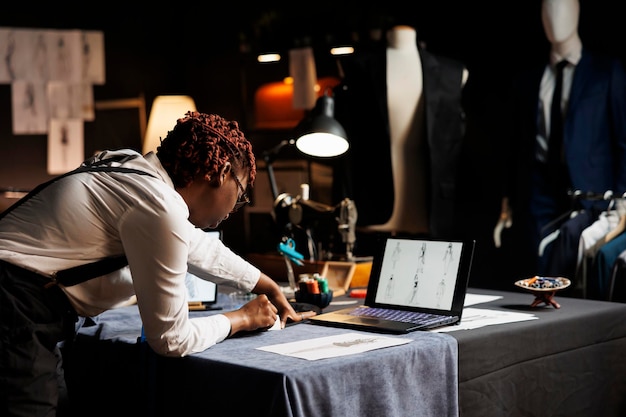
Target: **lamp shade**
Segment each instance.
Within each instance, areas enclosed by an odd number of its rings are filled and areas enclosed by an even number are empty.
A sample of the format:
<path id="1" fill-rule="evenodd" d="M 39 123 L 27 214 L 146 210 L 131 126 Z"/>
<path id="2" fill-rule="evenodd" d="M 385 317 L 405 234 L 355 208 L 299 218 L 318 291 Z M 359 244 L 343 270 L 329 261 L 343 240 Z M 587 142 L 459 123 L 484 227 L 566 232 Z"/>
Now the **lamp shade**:
<path id="1" fill-rule="evenodd" d="M 333 157 L 341 155 L 349 149 L 349 144 L 345 130 L 341 125 L 334 117 L 334 99 L 328 95 L 324 94 L 317 99 L 315 107 L 309 116 L 304 119 L 298 126 L 297 131 L 300 135 L 296 141 L 296 147 L 302 152 L 308 155 L 318 157 Z"/>
<path id="2" fill-rule="evenodd" d="M 153 102 L 144 139 L 142 152 L 145 154 L 151 151 L 156 152 L 157 148 L 160 144 L 160 142 L 175 125 L 177 120 L 182 117 L 189 111 L 196 111 L 196 106 L 194 100 L 190 96 L 180 95 L 169 95 L 165 96 L 157 96 Z"/>

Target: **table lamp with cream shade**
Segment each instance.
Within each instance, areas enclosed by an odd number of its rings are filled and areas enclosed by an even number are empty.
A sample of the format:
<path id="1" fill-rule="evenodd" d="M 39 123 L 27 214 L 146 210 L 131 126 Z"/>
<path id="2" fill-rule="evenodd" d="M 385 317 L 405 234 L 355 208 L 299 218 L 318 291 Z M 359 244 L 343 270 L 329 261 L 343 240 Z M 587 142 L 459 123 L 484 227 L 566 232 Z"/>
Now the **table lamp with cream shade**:
<path id="1" fill-rule="evenodd" d="M 161 141 L 175 125 L 177 120 L 183 117 L 189 111 L 196 111 L 196 106 L 192 97 L 184 95 L 162 95 L 155 98 L 152 106 L 144 139 L 142 152 L 145 154 L 151 151 L 156 151 Z"/>

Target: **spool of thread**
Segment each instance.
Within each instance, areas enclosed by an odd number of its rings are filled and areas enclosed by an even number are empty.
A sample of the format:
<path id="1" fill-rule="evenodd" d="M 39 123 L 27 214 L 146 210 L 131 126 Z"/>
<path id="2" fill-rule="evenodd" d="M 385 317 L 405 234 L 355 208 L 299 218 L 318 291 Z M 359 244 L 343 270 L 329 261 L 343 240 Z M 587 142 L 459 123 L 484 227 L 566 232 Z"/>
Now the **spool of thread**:
<path id="1" fill-rule="evenodd" d="M 313 279 L 312 279 L 308 281 L 307 282 L 307 287 L 308 293 L 313 294 L 319 294 L 320 292 L 319 284 L 318 284 L 317 280 Z"/>
<path id="2" fill-rule="evenodd" d="M 319 277 L 318 276 L 317 281 L 319 286 L 320 292 L 325 293 L 327 293 L 329 290 L 329 286 L 328 282 L 325 278 Z"/>
<path id="3" fill-rule="evenodd" d="M 310 193 L 310 189 L 309 184 L 304 183 L 306 184 L 300 184 L 300 195 L 303 201 L 304 200 L 309 200 Z"/>

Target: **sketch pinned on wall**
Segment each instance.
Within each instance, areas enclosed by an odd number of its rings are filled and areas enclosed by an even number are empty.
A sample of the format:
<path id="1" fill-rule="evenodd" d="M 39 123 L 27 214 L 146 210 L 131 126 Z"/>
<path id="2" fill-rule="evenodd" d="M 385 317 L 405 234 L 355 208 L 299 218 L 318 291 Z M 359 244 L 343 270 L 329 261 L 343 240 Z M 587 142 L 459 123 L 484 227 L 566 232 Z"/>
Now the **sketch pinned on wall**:
<path id="1" fill-rule="evenodd" d="M 9 50 L 10 56 L 5 54 L 5 60 L 9 59 L 12 70 L 12 80 L 25 80 L 37 82 L 44 82 L 48 80 L 50 75 L 48 61 L 49 61 L 47 37 L 49 31 L 24 29 L 13 29 L 8 35 L 9 37 L 8 42 L 13 48 Z"/>
<path id="2" fill-rule="evenodd" d="M 62 81 L 74 83 L 86 82 L 93 85 L 103 85 L 105 81 L 104 34 L 99 31 L 5 28 L 0 27 L 0 83 L 10 83 L 15 80 L 52 81 Z"/>
<path id="3" fill-rule="evenodd" d="M 81 118 L 82 97 L 78 84 L 71 84 L 63 82 L 53 81 L 47 84 L 47 91 L 49 114 L 49 118 Z"/>
<path id="4" fill-rule="evenodd" d="M 21 80 L 17 80 L 12 83 L 12 98 L 13 134 L 46 134 L 48 131 L 48 116 L 45 83 L 41 81 L 37 82 Z"/>
<path id="5" fill-rule="evenodd" d="M 48 49 L 46 43 L 46 32 L 37 32 L 27 31 L 26 33 L 30 36 L 28 40 L 29 44 L 25 47 L 33 48 L 31 50 L 30 62 L 25 64 L 23 67 L 23 72 L 28 75 L 24 78 L 36 81 L 47 81 L 50 77 L 48 65 L 49 60 L 48 53 Z"/>
<path id="6" fill-rule="evenodd" d="M 82 34 L 82 82 L 95 85 L 103 85 L 105 81 L 104 38 L 103 32 L 97 31 L 84 31 Z"/>
<path id="7" fill-rule="evenodd" d="M 11 28 L 0 27 L 0 83 L 12 83 L 13 134 L 48 134 L 49 118 L 77 118 L 87 122 L 95 119 L 93 84 L 105 84 L 104 33 L 99 31 Z"/>
<path id="8" fill-rule="evenodd" d="M 48 136 L 48 146 L 47 169 L 48 174 L 53 175 L 61 174 L 71 170 L 79 166 L 84 159 L 84 152 L 83 121 L 80 119 L 50 119 L 50 130 Z"/>
<path id="9" fill-rule="evenodd" d="M 16 45 L 14 30 L 10 28 L 0 28 L 0 83 L 7 84 L 11 82 L 15 79 L 15 65 L 14 61 Z"/>
<path id="10" fill-rule="evenodd" d="M 64 81 L 70 83 L 78 83 L 82 80 L 83 47 L 82 36 L 80 30 L 73 30 L 69 31 L 48 31 L 46 38 L 50 79 L 52 81 Z"/>

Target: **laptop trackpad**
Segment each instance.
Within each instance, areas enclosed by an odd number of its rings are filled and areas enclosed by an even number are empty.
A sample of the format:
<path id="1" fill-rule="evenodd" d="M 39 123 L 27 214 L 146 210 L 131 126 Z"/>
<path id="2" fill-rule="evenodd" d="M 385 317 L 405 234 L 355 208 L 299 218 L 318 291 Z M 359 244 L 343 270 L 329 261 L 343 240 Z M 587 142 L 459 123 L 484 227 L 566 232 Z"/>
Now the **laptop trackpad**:
<path id="1" fill-rule="evenodd" d="M 405 322 L 398 322 L 375 318 L 367 317 L 355 317 L 344 320 L 344 322 L 362 326 L 367 327 L 371 327 L 376 330 L 380 332 L 390 332 L 394 333 L 398 332 L 402 333 L 410 331 L 420 327 L 414 324 Z"/>
<path id="2" fill-rule="evenodd" d="M 385 320 L 375 319 L 377 318 L 359 317 L 356 317 L 346 320 L 348 322 L 363 324 L 368 325 L 378 325 L 383 322 L 385 322 Z"/>

